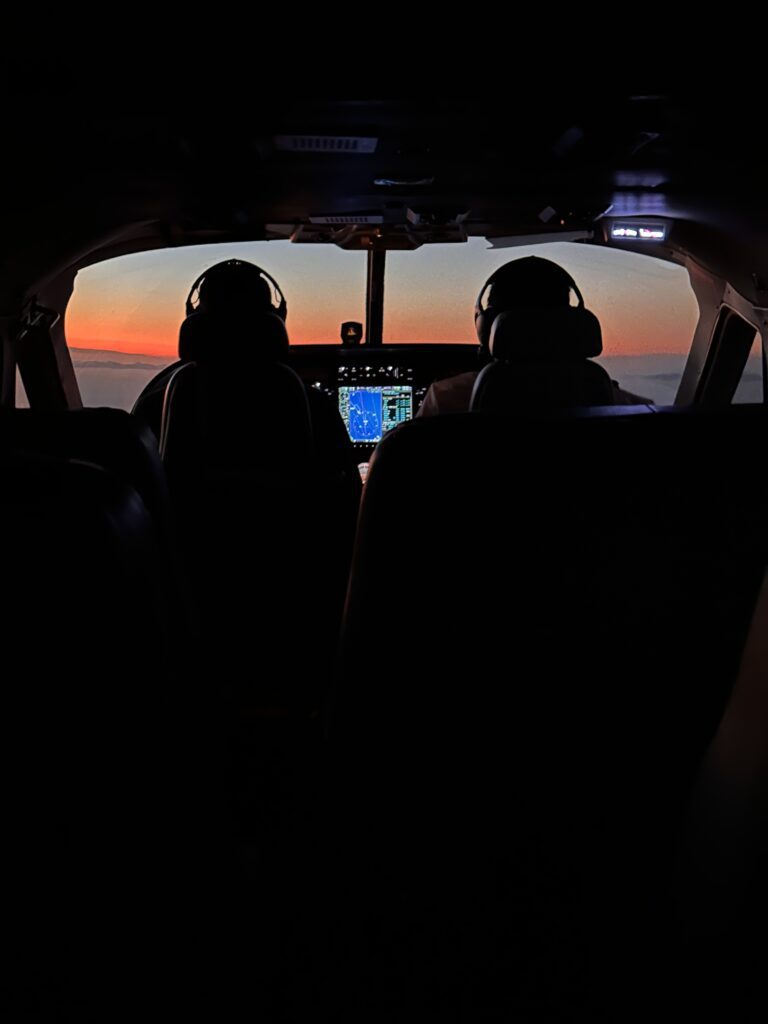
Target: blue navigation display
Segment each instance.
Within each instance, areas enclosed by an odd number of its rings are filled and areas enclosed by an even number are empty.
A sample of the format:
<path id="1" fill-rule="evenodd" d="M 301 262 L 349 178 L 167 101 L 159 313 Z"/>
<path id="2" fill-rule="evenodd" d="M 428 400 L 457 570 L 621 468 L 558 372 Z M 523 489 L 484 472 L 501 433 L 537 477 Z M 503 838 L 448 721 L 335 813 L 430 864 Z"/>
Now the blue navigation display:
<path id="1" fill-rule="evenodd" d="M 386 432 L 412 417 L 412 387 L 401 385 L 374 387 L 359 387 L 341 386 L 338 391 L 339 409 L 352 441 L 358 444 L 374 444 L 380 440 Z"/>

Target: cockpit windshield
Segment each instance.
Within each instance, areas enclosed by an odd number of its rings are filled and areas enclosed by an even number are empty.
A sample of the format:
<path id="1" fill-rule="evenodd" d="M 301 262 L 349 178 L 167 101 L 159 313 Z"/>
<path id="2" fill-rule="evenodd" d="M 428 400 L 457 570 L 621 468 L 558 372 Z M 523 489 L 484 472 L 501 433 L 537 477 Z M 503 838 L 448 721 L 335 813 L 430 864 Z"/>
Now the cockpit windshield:
<path id="1" fill-rule="evenodd" d="M 495 248 L 483 238 L 471 238 L 467 243 L 426 245 L 414 251 L 390 251 L 386 256 L 383 344 L 476 344 L 473 314 L 479 290 L 492 272 L 510 260 L 534 254 L 560 263 L 577 282 L 587 305 L 599 318 L 603 333 L 603 365 L 623 387 L 662 405 L 673 403 L 699 313 L 685 267 L 643 255 L 596 246 L 557 242 Z M 66 315 L 66 331 L 85 404 L 130 406 L 143 385 L 160 367 L 176 359 L 178 331 L 190 283 L 206 268 L 224 259 L 240 258 L 260 265 L 278 280 L 288 302 L 287 326 L 292 345 L 341 345 L 341 324 L 355 321 L 365 326 L 366 254 L 329 245 L 301 245 L 283 241 L 261 241 L 155 250 L 112 258 L 79 271 Z"/>

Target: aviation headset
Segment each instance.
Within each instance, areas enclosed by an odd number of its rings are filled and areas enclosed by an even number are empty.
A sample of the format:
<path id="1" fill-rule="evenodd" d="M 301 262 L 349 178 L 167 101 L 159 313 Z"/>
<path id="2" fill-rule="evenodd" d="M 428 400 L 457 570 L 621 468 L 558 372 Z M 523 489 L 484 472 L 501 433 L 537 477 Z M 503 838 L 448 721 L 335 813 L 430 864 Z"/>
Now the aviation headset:
<path id="1" fill-rule="evenodd" d="M 216 264 L 202 272 L 191 286 L 185 305 L 186 316 L 189 317 L 200 311 L 201 296 L 204 300 L 207 282 L 208 288 L 219 279 L 225 280 L 229 273 L 229 268 L 249 268 L 245 273 L 255 272 L 254 279 L 257 274 L 259 280 L 269 294 L 270 312 L 275 314 L 284 322 L 287 315 L 287 302 L 279 286 L 273 277 L 263 269 L 247 261 L 238 259 L 229 259 Z"/>
<path id="2" fill-rule="evenodd" d="M 579 308 L 584 309 L 584 299 L 576 283 L 570 274 L 558 264 L 540 257 L 530 256 L 511 261 L 496 270 L 483 285 L 476 301 L 474 314 L 476 331 L 482 355 L 488 356 L 491 331 L 494 321 L 499 314 L 511 308 L 525 305 L 525 302 L 511 301 L 507 298 L 490 302 L 492 288 L 497 287 L 502 295 L 515 288 L 521 291 L 528 285 L 535 294 L 550 296 L 569 295 L 571 290 L 575 293 Z M 560 304 L 555 302 L 547 302 L 548 306 Z M 540 303 L 532 302 L 534 306 Z"/>

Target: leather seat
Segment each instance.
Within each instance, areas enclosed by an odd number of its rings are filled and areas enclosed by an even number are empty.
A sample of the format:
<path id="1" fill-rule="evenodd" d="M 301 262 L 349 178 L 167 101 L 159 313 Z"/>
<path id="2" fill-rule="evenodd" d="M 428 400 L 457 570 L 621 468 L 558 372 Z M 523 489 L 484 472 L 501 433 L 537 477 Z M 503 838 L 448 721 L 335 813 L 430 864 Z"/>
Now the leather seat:
<path id="1" fill-rule="evenodd" d="M 296 373 L 279 359 L 287 350 L 287 335 L 282 320 L 273 314 L 256 314 L 250 321 L 199 312 L 183 321 L 179 353 L 194 359 L 179 366 L 166 387 L 160 445 L 181 529 L 210 675 L 223 678 L 239 709 L 268 710 L 316 706 L 325 698 L 345 588 L 360 485 L 357 467 L 348 473 L 343 461 L 350 442 L 344 433 L 334 459 L 317 449 L 316 436 L 333 443 L 333 430 L 324 429 L 325 395 L 311 396 Z M 274 661 L 283 663 L 282 671 L 242 671 L 242 665 L 252 663 L 255 643 L 259 650 L 259 667 Z M 296 629 L 302 630 L 303 645 L 295 645 Z M 255 594 L 251 600 L 243 599 L 243 587 Z M 335 419 L 344 431 L 336 409 L 329 409 Z"/>
<path id="2" fill-rule="evenodd" d="M 503 416 L 470 414 L 411 421 L 384 439 L 373 458 L 364 492 L 343 627 L 338 682 L 327 726 L 338 771 L 331 787 L 338 795 L 337 830 L 348 934 L 396 936 L 399 977 L 456 994 L 485 985 L 504 1006 L 534 1006 L 540 992 L 592 1020 L 629 990 L 653 994 L 674 936 L 670 910 L 675 838 L 695 775 L 728 699 L 768 555 L 768 481 L 759 467 L 768 423 L 762 407 L 712 413 L 688 410 Z M 349 950 L 360 975 L 378 969 L 374 947 Z M 382 592 L 393 595 L 382 614 Z"/>
<path id="3" fill-rule="evenodd" d="M 147 978 L 160 958 L 159 946 L 145 928 L 150 916 L 163 931 L 172 923 L 158 907 L 179 906 L 173 886 L 182 858 L 176 834 L 179 818 L 176 772 L 180 759 L 175 718 L 177 706 L 164 576 L 154 521 L 136 490 L 95 464 L 6 449 L 0 455 L 0 530 L 5 540 L 3 588 L 0 603 L 3 626 L 2 767 L 5 786 L 6 855 L 15 884 L 4 911 L 18 951 L 18 969 L 34 972 L 27 984 L 47 979 L 53 1000 L 63 999 L 78 1015 L 97 1016 L 124 984 L 131 1004 L 146 1001 L 145 981 L 127 980 L 124 965 L 132 962 L 137 938 L 142 933 Z"/>
<path id="4" fill-rule="evenodd" d="M 583 308 L 567 307 L 548 309 L 517 308 L 500 313 L 493 322 L 489 346 L 493 361 L 480 372 L 474 387 L 470 405 L 472 411 L 503 413 L 530 408 L 551 409 L 610 405 L 614 402 L 612 382 L 605 370 L 590 360 L 602 352 L 601 327 L 595 315 Z"/>
<path id="5" fill-rule="evenodd" d="M 159 449 L 170 478 L 177 481 L 206 477 L 209 481 L 240 477 L 251 481 L 294 480 L 310 471 L 314 454 L 313 434 L 308 398 L 302 381 L 293 370 L 278 360 L 287 352 L 287 336 L 283 322 L 274 314 L 256 314 L 252 324 L 207 313 L 197 313 L 182 322 L 179 350 L 184 361 L 170 379 L 166 388 Z"/>
<path id="6" fill-rule="evenodd" d="M 124 411 L 110 408 L 57 412 L 47 412 L 25 409 L 0 411 L 0 452 L 86 462 L 100 467 L 136 492 L 151 518 L 155 535 L 155 555 L 168 603 L 167 611 L 173 636 L 183 643 L 189 626 L 177 546 L 177 542 L 166 476 L 155 441 L 150 430 Z"/>
<path id="7" fill-rule="evenodd" d="M 110 408 L 90 408 L 74 411 L 52 412 L 24 409 L 0 410 L 0 450 L 22 452 L 61 459 L 79 460 L 100 466 L 136 490 L 154 521 L 157 530 L 164 543 L 171 543 L 172 533 L 167 481 L 155 440 L 149 430 L 124 411 Z"/>

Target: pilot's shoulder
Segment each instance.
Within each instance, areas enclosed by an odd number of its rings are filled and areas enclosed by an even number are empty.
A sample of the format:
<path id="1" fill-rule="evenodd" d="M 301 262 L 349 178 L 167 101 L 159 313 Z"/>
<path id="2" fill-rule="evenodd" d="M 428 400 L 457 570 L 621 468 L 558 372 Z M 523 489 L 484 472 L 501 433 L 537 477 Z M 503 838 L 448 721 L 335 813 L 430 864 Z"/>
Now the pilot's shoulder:
<path id="1" fill-rule="evenodd" d="M 648 404 L 654 404 L 654 400 L 646 397 L 640 396 L 624 390 L 620 386 L 617 381 L 612 381 L 613 389 L 614 404 L 623 405 Z"/>
<path id="2" fill-rule="evenodd" d="M 452 390 L 467 386 L 472 386 L 478 375 L 479 370 L 473 370 L 436 380 L 431 386 L 439 390 Z"/>

